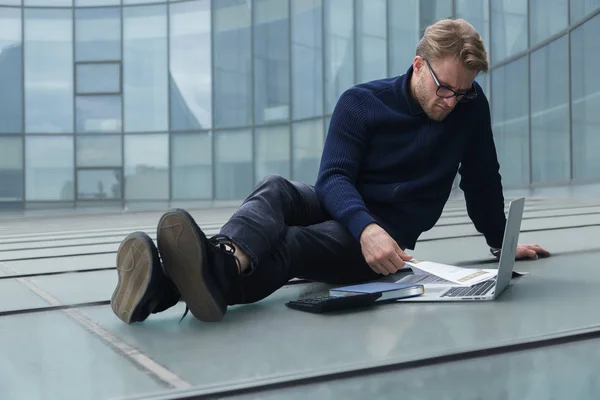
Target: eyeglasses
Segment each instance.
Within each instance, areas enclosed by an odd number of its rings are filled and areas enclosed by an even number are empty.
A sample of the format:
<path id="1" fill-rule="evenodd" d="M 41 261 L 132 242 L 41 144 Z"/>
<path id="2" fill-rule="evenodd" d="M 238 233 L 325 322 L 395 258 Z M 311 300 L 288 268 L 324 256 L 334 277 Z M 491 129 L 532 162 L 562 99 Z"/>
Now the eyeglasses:
<path id="1" fill-rule="evenodd" d="M 452 89 L 445 85 L 441 85 L 431 66 L 429 62 L 425 60 L 427 64 L 429 70 L 437 86 L 436 93 L 438 97 L 445 98 L 450 98 L 456 96 L 458 102 L 467 102 L 472 100 L 477 97 L 477 92 L 474 85 L 470 89 L 466 91 L 456 92 Z"/>

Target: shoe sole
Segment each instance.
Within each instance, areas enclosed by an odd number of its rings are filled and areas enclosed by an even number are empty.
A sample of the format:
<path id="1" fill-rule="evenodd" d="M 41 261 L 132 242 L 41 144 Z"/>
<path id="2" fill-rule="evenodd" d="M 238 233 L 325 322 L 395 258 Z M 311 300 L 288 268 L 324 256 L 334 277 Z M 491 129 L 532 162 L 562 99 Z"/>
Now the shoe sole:
<path id="1" fill-rule="evenodd" d="M 227 307 L 222 295 L 215 287 L 215 283 L 210 275 L 206 259 L 206 236 L 197 226 L 192 217 L 185 210 L 173 210 L 164 214 L 159 221 L 157 232 L 157 242 L 159 251 L 161 255 L 165 272 L 174 283 L 190 311 L 198 319 L 205 322 L 216 322 L 223 319 Z"/>
<path id="2" fill-rule="evenodd" d="M 140 313 L 143 308 L 143 304 L 149 301 L 149 287 L 154 266 L 153 263 L 158 258 L 158 254 L 150 237 L 146 234 L 142 232 L 135 232 L 128 235 L 122 242 L 119 247 L 117 254 L 117 262 L 118 282 L 111 298 L 111 307 L 116 316 L 124 322 L 130 324 L 140 318 L 145 319 Z"/>

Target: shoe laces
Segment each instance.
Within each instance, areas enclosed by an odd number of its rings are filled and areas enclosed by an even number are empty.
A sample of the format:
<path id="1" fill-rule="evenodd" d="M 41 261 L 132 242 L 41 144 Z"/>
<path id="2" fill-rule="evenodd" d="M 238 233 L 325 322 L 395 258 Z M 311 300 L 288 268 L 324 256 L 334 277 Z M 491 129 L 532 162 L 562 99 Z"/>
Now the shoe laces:
<path id="1" fill-rule="evenodd" d="M 238 259 L 234 254 L 235 252 L 235 248 L 232 241 L 230 237 L 222 234 L 217 234 L 209 239 L 209 242 L 215 246 L 219 250 L 233 257 L 234 257 L 238 269 L 238 273 L 241 273 L 241 264 Z"/>

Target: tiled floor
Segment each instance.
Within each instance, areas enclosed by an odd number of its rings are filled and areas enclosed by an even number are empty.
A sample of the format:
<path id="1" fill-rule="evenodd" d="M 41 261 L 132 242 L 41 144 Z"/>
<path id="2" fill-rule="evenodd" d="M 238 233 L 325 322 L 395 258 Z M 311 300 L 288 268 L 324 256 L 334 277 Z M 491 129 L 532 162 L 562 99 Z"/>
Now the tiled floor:
<path id="1" fill-rule="evenodd" d="M 508 289 L 497 302 L 448 304 L 392 304 L 358 312 L 321 316 L 288 310 L 284 301 L 327 288 L 318 284 L 290 284 L 259 303 L 231 308 L 222 323 L 208 324 L 195 320 L 190 314 L 180 323 L 184 308 L 182 303 L 141 323 L 127 326 L 113 315 L 108 302 L 116 283 L 115 258 L 119 241 L 132 230 L 145 230 L 153 239 L 160 211 L 109 214 L 69 214 L 0 218 L 0 386 L 3 399 L 52 399 L 175 398 L 205 395 L 252 398 L 396 398 L 409 387 L 414 398 L 427 398 L 427 392 L 436 398 L 477 398 L 508 383 L 522 385 L 510 392 L 498 392 L 490 398 L 533 398 L 543 381 L 557 385 L 548 369 L 557 365 L 569 365 L 570 354 L 585 354 L 586 342 L 498 355 L 443 364 L 437 357 L 496 348 L 595 330 L 600 323 L 600 270 L 598 266 L 600 223 L 600 197 L 527 197 L 520 243 L 538 243 L 554 253 L 550 259 L 516 263 L 516 270 L 530 273 Z M 419 258 L 463 265 L 495 267 L 484 241 L 470 222 L 462 198 L 452 198 L 436 228 L 424 234 L 412 254 Z M 208 234 L 214 234 L 235 209 L 228 207 L 193 209 L 192 214 Z M 593 374 L 579 374 L 577 382 L 589 390 L 598 386 Z M 600 360 L 596 352 L 591 352 L 587 364 Z"/>

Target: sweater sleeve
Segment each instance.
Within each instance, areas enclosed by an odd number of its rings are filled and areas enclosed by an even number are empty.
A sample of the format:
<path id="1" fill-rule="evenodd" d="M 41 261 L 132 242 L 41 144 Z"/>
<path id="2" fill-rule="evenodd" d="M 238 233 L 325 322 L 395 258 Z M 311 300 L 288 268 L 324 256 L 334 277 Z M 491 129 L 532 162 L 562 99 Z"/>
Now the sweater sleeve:
<path id="1" fill-rule="evenodd" d="M 325 142 L 318 176 L 315 187 L 318 197 L 326 211 L 336 220 L 345 226 L 353 236 L 358 240 L 364 228 L 369 224 L 376 221 L 369 213 L 362 197 L 355 186 L 360 164 L 367 146 L 367 128 L 365 110 L 365 106 L 357 89 L 349 89 L 341 95 L 332 115 L 329 130 Z"/>
<path id="2" fill-rule="evenodd" d="M 492 133 L 489 103 L 479 87 L 481 99 L 476 100 L 481 104 L 475 111 L 479 117 L 479 123 L 475 126 L 475 130 L 472 134 L 459 170 L 461 177 L 460 187 L 464 192 L 468 214 L 478 231 L 483 234 L 489 247 L 501 248 L 502 244 L 506 220 L 504 209 L 504 198 L 498 159 Z"/>

